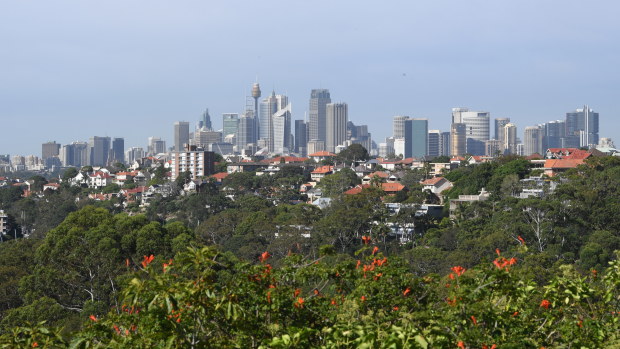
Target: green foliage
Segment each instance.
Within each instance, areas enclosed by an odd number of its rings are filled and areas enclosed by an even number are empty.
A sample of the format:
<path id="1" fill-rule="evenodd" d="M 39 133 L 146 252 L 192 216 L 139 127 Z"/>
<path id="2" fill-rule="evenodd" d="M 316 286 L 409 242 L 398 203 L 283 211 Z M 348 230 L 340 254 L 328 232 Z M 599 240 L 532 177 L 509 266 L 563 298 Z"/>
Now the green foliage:
<path id="1" fill-rule="evenodd" d="M 322 179 L 320 183 L 320 187 L 322 188 L 323 196 L 328 197 L 334 197 L 341 194 L 345 191 L 356 185 L 361 183 L 361 179 L 356 175 L 354 171 L 348 168 L 344 168 L 344 169 L 327 176 Z"/>
<path id="2" fill-rule="evenodd" d="M 336 157 L 339 162 L 343 162 L 349 164 L 355 161 L 365 161 L 369 159 L 369 155 L 367 150 L 362 145 L 358 144 L 351 144 L 350 146 L 340 152 Z"/>

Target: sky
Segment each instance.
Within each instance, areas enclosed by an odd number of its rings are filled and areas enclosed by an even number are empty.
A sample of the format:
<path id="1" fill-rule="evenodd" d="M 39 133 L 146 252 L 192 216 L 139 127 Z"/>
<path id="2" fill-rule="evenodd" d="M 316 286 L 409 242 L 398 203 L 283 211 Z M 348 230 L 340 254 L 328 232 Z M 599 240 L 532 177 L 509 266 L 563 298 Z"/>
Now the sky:
<path id="1" fill-rule="evenodd" d="M 0 0 L 0 154 L 41 155 L 41 144 L 49 140 L 64 144 L 94 136 L 125 137 L 125 146 L 146 146 L 148 136 L 163 137 L 171 145 L 175 120 L 196 122 L 208 107 L 215 129 L 222 126 L 221 113 L 243 111 L 253 83 L 259 81 L 264 96 L 272 91 L 289 96 L 295 119 L 302 119 L 307 111 L 311 88 L 328 88 L 333 102 L 348 102 L 350 120 L 357 124 L 367 124 L 377 144 L 392 133 L 392 117 L 399 114 L 429 119 L 429 129 L 449 130 L 451 107 L 461 107 L 490 112 L 492 117 L 511 117 L 521 136 L 524 127 L 564 118 L 566 113 L 587 104 L 600 114 L 600 136 L 620 141 L 620 26 L 618 1 L 536 0 L 505 1 L 481 0 L 305 1 L 214 1 L 194 0 L 20 1 Z"/>

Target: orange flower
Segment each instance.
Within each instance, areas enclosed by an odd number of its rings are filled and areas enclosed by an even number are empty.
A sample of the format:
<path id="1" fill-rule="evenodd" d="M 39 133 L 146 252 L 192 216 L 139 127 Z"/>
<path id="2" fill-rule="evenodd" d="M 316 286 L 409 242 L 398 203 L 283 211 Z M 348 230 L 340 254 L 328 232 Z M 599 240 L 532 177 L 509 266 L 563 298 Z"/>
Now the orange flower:
<path id="1" fill-rule="evenodd" d="M 519 235 L 517 238 L 520 242 L 522 245 L 526 245 L 525 240 Z"/>
<path id="2" fill-rule="evenodd" d="M 447 276 L 452 280 L 454 280 L 455 277 L 453 273 L 451 273 Z"/>
<path id="3" fill-rule="evenodd" d="M 399 309 L 399 307 L 398 306 L 394 306 L 393 309 L 393 311 L 398 311 Z"/>
<path id="4" fill-rule="evenodd" d="M 450 269 L 458 276 L 461 276 L 466 270 L 466 269 L 460 266 L 455 266 Z"/>
<path id="5" fill-rule="evenodd" d="M 264 252 L 260 255 L 259 260 L 261 263 L 266 261 L 270 256 L 271 258 L 271 255 L 266 251 Z"/>
<path id="6" fill-rule="evenodd" d="M 320 294 L 319 290 L 315 288 L 313 291 L 314 295 L 318 296 Z"/>
<path id="7" fill-rule="evenodd" d="M 372 255 L 375 255 L 379 250 L 380 249 L 376 246 L 375 246 L 372 251 Z"/>
<path id="8" fill-rule="evenodd" d="M 295 307 L 298 308 L 303 308 L 303 305 L 305 301 L 304 300 L 302 297 L 299 297 L 294 304 Z"/>
<path id="9" fill-rule="evenodd" d="M 499 247 L 498 249 L 497 247 L 495 251 L 498 256 L 500 256 L 501 252 L 500 253 Z"/>
<path id="10" fill-rule="evenodd" d="M 360 264 L 361 266 L 361 261 L 359 260 L 357 260 L 356 269 L 359 269 Z"/>
<path id="11" fill-rule="evenodd" d="M 519 312 L 517 311 L 515 311 L 512 315 L 512 317 L 514 317 L 518 316 Z"/>
<path id="12" fill-rule="evenodd" d="M 361 238 L 364 244 L 364 245 L 368 245 L 371 241 L 371 238 L 367 236 L 362 236 L 362 238 Z"/>
<path id="13" fill-rule="evenodd" d="M 583 326 L 583 320 L 579 320 L 577 323 L 577 324 L 581 329 Z"/>
<path id="14" fill-rule="evenodd" d="M 598 273 L 596 269 L 592 269 L 591 272 L 594 278 L 598 277 L 597 276 L 597 272 Z"/>
<path id="15" fill-rule="evenodd" d="M 116 325 L 113 326 L 113 327 L 116 333 L 120 335 L 121 332 L 120 331 L 119 327 Z"/>
<path id="16" fill-rule="evenodd" d="M 33 342 L 32 347 L 35 348 L 39 346 L 38 342 Z"/>
<path id="17" fill-rule="evenodd" d="M 93 321 L 93 322 L 97 322 L 99 320 L 95 317 L 97 316 L 91 315 L 90 314 L 89 319 Z"/>
<path id="18" fill-rule="evenodd" d="M 268 291 L 266 296 L 267 298 L 267 302 L 271 304 L 271 291 Z"/>
<path id="19" fill-rule="evenodd" d="M 463 341 L 459 341 L 457 344 L 457 347 L 461 349 L 466 349 L 466 348 Z"/>
<path id="20" fill-rule="evenodd" d="M 142 260 L 141 265 L 145 268 L 153 261 L 154 257 L 155 256 L 151 254 L 149 257 L 145 256 L 143 256 L 143 262 Z"/>
<path id="21" fill-rule="evenodd" d="M 294 293 L 294 297 L 296 297 L 300 294 L 301 290 L 299 289 L 295 289 Z"/>
<path id="22" fill-rule="evenodd" d="M 130 263 L 130 261 L 128 257 L 125 262 L 126 263 L 126 267 L 129 267 Z"/>
<path id="23" fill-rule="evenodd" d="M 361 298 L 360 298 L 362 302 L 365 302 L 367 298 L 365 296 L 361 296 Z"/>
<path id="24" fill-rule="evenodd" d="M 374 277 L 374 279 L 375 281 L 379 279 L 382 275 L 382 273 L 377 273 Z"/>
<path id="25" fill-rule="evenodd" d="M 508 259 L 508 265 L 512 266 L 512 265 L 516 264 L 517 260 L 515 257 L 512 257 L 512 259 L 511 257 L 509 261 Z"/>
<path id="26" fill-rule="evenodd" d="M 490 349 L 496 349 L 497 347 L 497 345 L 495 344 L 493 344 Z"/>
<path id="27" fill-rule="evenodd" d="M 548 300 L 544 299 L 543 299 L 540 304 L 540 307 L 542 307 L 546 309 L 548 309 L 551 304 Z"/>
<path id="28" fill-rule="evenodd" d="M 331 301 L 331 305 L 337 306 L 337 303 L 335 299 L 332 299 Z"/>
<path id="29" fill-rule="evenodd" d="M 473 324 L 477 326 L 477 321 L 475 317 L 475 316 L 472 315 L 470 318 L 472 319 L 472 322 L 475 323 Z"/>
<path id="30" fill-rule="evenodd" d="M 403 293 L 403 296 L 407 296 L 411 291 L 412 290 L 408 287 Z"/>

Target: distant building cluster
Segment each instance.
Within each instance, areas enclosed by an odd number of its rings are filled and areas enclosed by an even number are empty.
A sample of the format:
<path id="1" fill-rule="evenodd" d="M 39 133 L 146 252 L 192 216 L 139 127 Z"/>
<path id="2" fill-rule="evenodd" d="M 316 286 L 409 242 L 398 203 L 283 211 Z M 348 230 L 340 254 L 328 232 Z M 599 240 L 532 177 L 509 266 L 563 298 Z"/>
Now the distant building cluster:
<path id="1" fill-rule="evenodd" d="M 491 125 L 491 113 L 486 111 L 474 111 L 467 108 L 452 108 L 450 130 L 429 130 L 428 119 L 399 115 L 393 117 L 393 134 L 378 145 L 373 141 L 367 125 L 356 125 L 349 117 L 348 103 L 333 102 L 329 89 L 314 89 L 310 91 L 308 114 L 302 119 L 293 120 L 293 109 L 288 97 L 273 91 L 261 100 L 262 94 L 259 83 L 254 83 L 244 110 L 239 113 L 223 113 L 221 130 L 214 129 L 209 110 L 205 109 L 193 129 L 188 121 L 173 122 L 173 141 L 169 149 L 163 137 L 148 137 L 146 147 L 136 146 L 125 148 L 124 138 L 113 138 L 106 136 L 93 136 L 87 141 L 77 141 L 64 145 L 51 141 L 42 144 L 41 156 L 0 156 L 0 171 L 42 171 L 65 167 L 108 166 L 120 163 L 129 166 L 151 156 L 179 167 L 173 173 L 187 169 L 199 177 L 211 170 L 197 164 L 198 159 L 191 152 L 199 152 L 209 159 L 215 154 L 265 158 L 278 155 L 302 157 L 324 151 L 336 154 L 353 144 L 360 144 L 372 155 L 384 158 L 417 159 L 429 157 L 470 155 L 492 157 L 505 154 L 523 155 L 542 154 L 549 148 L 596 148 L 613 149 L 614 145 L 610 138 L 599 138 L 599 115 L 587 106 L 567 113 L 565 119 L 525 127 L 519 139 L 518 126 L 507 117 L 495 118 Z"/>

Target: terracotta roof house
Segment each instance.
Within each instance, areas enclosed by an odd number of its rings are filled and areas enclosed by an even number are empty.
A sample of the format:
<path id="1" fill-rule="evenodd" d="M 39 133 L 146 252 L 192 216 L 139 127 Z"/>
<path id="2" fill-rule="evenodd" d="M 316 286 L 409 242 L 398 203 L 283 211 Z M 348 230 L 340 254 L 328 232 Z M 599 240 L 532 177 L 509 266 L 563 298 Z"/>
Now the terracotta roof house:
<path id="1" fill-rule="evenodd" d="M 574 168 L 584 163 L 584 159 L 547 159 L 543 168 L 545 175 L 552 177 L 557 174 L 568 170 Z"/>

